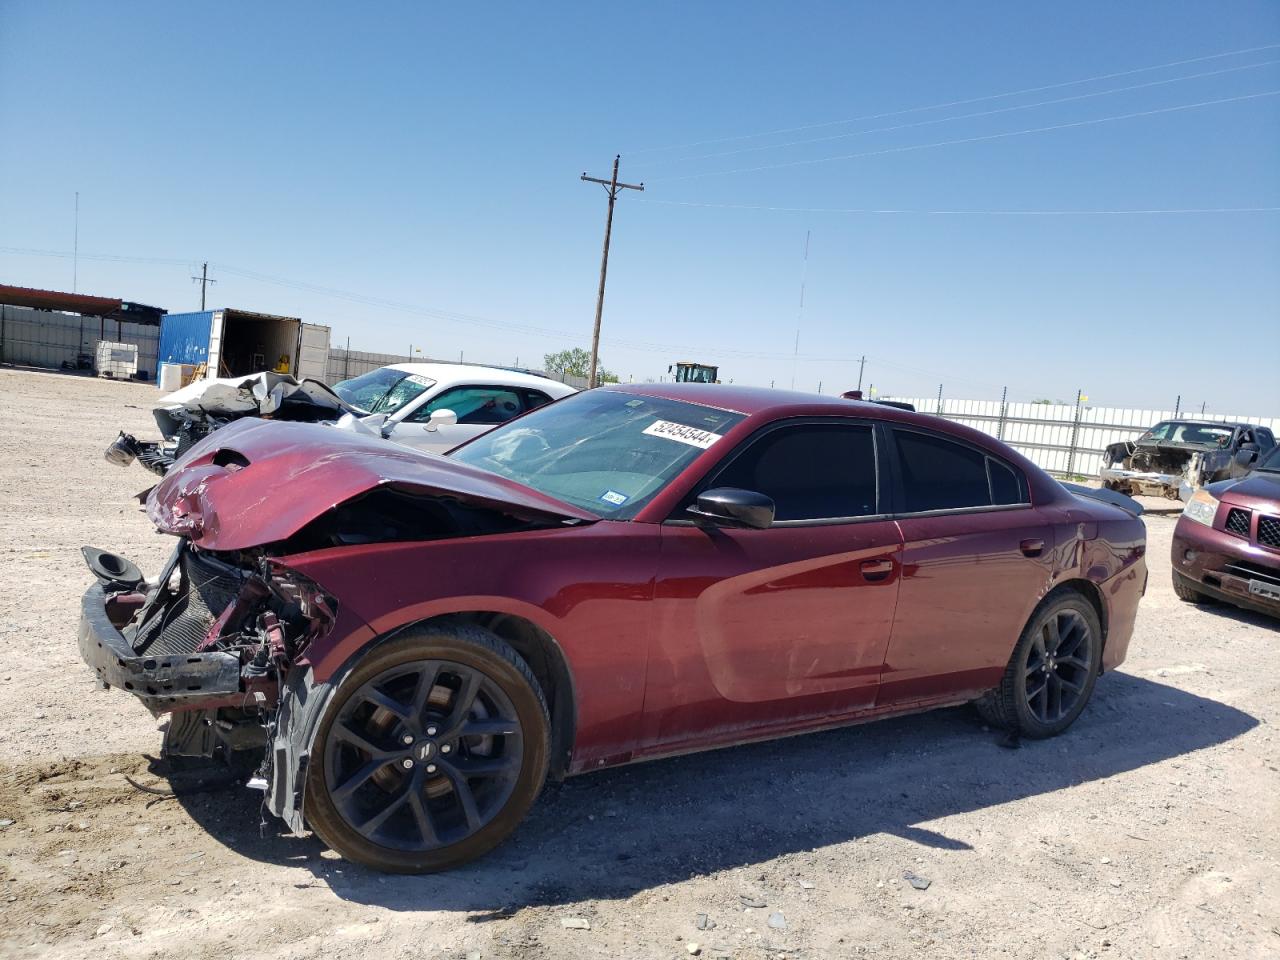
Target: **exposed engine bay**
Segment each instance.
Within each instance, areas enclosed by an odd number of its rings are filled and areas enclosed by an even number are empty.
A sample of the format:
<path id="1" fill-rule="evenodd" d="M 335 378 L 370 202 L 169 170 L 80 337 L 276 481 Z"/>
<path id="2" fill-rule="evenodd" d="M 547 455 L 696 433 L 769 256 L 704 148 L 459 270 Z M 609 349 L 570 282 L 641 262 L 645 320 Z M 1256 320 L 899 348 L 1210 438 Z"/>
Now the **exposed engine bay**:
<path id="1" fill-rule="evenodd" d="M 1101 477 L 1106 488 L 1130 495 L 1147 495 L 1187 501 L 1204 484 L 1244 476 L 1258 455 L 1260 438 L 1248 425 L 1179 420 L 1160 422 L 1134 441 L 1123 441 L 1106 446 L 1102 456 Z"/>
<path id="2" fill-rule="evenodd" d="M 240 418 L 251 417 L 300 422 L 332 422 L 355 410 L 322 382 L 310 379 L 298 381 L 289 375 L 266 372 L 246 377 L 199 380 L 162 398 L 153 412 L 162 439 L 157 441 L 142 440 L 122 431 L 105 452 L 105 459 L 122 467 L 137 462 L 160 477 L 196 443 L 214 431 Z"/>

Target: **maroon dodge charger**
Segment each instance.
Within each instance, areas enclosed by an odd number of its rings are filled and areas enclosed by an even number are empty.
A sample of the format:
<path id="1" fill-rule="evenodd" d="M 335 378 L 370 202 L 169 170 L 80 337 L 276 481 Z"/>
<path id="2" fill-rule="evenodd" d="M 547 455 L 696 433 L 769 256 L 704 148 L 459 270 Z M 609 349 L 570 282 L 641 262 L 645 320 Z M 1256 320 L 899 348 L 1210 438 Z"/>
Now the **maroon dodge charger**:
<path id="1" fill-rule="evenodd" d="M 104 685 L 131 691 L 155 714 L 170 713 L 163 753 L 250 761 L 267 806 L 297 831 L 309 827 L 341 855 L 381 869 L 414 873 L 458 865 L 492 848 L 515 829 L 547 780 L 641 759 L 826 728 L 972 701 L 990 721 L 1031 738 L 1059 734 L 1082 713 L 1099 673 L 1123 661 L 1146 580 L 1144 526 L 1130 500 L 1103 502 L 1063 487 L 1006 445 L 934 417 L 852 400 L 717 385 L 667 384 L 594 389 L 540 408 L 440 458 L 317 425 L 242 420 L 199 442 L 148 496 L 147 513 L 160 530 L 179 538 L 166 568 L 151 581 L 120 556 L 85 548 L 97 582 L 84 597 L 79 648 Z"/>

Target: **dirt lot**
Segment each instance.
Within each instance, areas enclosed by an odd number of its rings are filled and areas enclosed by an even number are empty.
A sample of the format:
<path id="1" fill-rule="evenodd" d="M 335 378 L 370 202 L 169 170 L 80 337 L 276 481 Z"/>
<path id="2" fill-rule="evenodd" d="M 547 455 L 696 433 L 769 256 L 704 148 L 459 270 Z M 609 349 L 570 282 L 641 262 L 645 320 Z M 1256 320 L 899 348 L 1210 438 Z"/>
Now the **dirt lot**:
<path id="1" fill-rule="evenodd" d="M 259 814 L 258 795 L 234 786 L 167 800 L 136 790 L 124 776 L 160 786 L 143 755 L 158 750 L 157 723 L 126 694 L 97 691 L 76 653 L 78 599 L 89 579 L 77 549 L 86 542 L 118 550 L 153 573 L 169 549 L 129 499 L 151 475 L 106 464 L 100 454 L 119 426 L 149 434 L 155 388 L 0 369 L 0 853 L 0 955 L 18 957 L 487 957 L 900 957 L 1280 957 L 1280 634 L 1274 621 L 1227 609 L 1196 609 L 1178 602 L 1169 587 L 1170 516 L 1149 517 L 1151 579 L 1127 665 L 1100 681 L 1093 703 L 1069 735 L 1008 750 L 963 709 L 583 776 L 548 794 L 513 840 L 482 862 L 447 875 L 419 878 L 382 877 L 337 860 L 310 837 L 292 837 Z M 903 879 L 908 871 L 931 882 L 921 891 Z"/>

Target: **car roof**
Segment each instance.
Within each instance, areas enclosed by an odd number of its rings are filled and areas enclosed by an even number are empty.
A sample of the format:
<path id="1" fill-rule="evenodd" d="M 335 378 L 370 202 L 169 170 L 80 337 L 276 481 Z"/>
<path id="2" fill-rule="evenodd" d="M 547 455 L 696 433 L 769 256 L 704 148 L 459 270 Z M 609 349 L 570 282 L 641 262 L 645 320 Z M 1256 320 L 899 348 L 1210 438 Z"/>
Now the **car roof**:
<path id="1" fill-rule="evenodd" d="M 407 362 L 388 365 L 389 369 L 430 378 L 445 387 L 461 383 L 472 383 L 480 380 L 500 385 L 534 388 L 548 392 L 557 397 L 576 392 L 576 388 L 549 378 L 511 369 L 474 364 L 430 362 Z"/>
<path id="2" fill-rule="evenodd" d="M 1206 426 L 1231 427 L 1251 427 L 1254 425 L 1238 421 L 1210 420 L 1206 419 L 1178 417 L 1160 421 L 1160 423 L 1193 424 L 1191 425 Z"/>
<path id="3" fill-rule="evenodd" d="M 801 416 L 857 416 L 934 426 L 938 424 L 937 416 L 917 413 L 871 401 L 847 399 L 843 397 L 777 389 L 726 384 L 684 383 L 663 382 L 625 385 L 608 384 L 602 389 L 607 389 L 699 404 L 749 416 L 767 414 L 772 417 Z"/>

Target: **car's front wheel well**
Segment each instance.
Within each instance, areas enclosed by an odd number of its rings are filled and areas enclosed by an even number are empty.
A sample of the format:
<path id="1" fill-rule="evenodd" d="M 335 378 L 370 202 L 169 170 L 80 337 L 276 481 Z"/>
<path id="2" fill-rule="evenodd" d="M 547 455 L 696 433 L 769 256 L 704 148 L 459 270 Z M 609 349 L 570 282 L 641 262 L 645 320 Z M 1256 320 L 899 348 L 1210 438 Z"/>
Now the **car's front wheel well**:
<path id="1" fill-rule="evenodd" d="M 475 611 L 448 615 L 438 620 L 471 623 L 490 631 L 507 643 L 525 660 L 541 687 L 551 715 L 551 748 L 548 778 L 557 781 L 563 779 L 568 769 L 576 732 L 577 716 L 572 677 L 563 653 L 553 637 L 533 622 L 515 615 L 486 611 Z"/>

